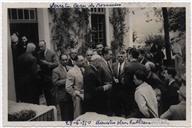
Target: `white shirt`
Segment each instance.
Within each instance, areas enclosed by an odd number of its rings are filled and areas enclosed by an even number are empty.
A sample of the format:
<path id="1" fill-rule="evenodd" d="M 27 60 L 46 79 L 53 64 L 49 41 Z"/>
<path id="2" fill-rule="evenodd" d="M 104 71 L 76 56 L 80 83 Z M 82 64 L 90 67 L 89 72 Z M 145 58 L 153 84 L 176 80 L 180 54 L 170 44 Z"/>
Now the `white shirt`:
<path id="1" fill-rule="evenodd" d="M 145 117 L 149 117 L 150 115 L 150 113 L 155 117 L 157 118 L 158 116 L 158 105 L 156 97 L 155 92 L 150 85 L 149 85 L 145 82 L 144 82 L 136 88 L 135 95 L 135 100 L 138 106 L 140 111 Z"/>
<path id="2" fill-rule="evenodd" d="M 121 65 L 120 73 L 121 72 L 122 73 L 124 67 L 125 61 L 124 62 L 120 64 L 119 62 L 118 65 L 118 75 L 119 73 L 119 69 Z"/>

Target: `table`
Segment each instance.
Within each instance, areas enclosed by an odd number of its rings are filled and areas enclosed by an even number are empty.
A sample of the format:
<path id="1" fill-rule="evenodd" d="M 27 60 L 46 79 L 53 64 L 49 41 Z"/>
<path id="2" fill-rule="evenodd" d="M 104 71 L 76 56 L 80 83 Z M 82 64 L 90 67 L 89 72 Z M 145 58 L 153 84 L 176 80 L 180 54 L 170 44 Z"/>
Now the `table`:
<path id="1" fill-rule="evenodd" d="M 10 114 L 21 111 L 22 110 L 32 110 L 36 112 L 36 116 L 29 120 L 30 121 L 56 121 L 57 119 L 57 111 L 55 106 L 38 105 L 34 104 L 26 103 L 19 103 L 12 101 L 9 100 L 8 103 L 8 113 Z"/>

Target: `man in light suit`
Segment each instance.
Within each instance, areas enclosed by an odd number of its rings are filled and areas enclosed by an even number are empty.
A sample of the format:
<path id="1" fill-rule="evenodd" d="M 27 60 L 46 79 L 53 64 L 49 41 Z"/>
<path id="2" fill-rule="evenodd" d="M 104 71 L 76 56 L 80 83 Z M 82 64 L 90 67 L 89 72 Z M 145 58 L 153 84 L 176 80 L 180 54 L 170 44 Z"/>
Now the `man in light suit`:
<path id="1" fill-rule="evenodd" d="M 113 100 L 114 98 L 113 106 L 113 110 L 115 114 L 115 115 L 119 116 L 123 115 L 127 115 L 129 113 L 127 112 L 129 108 L 128 107 L 128 103 L 129 101 L 127 99 L 128 96 L 126 91 L 127 89 L 125 85 L 124 78 L 125 80 L 125 68 L 127 67 L 128 63 L 125 59 L 126 55 L 126 52 L 123 50 L 119 51 L 119 52 L 117 56 L 118 62 L 114 64 L 113 65 L 114 80 L 113 93 Z"/>
<path id="2" fill-rule="evenodd" d="M 66 91 L 72 96 L 74 111 L 74 119 L 76 118 L 82 114 L 82 101 L 84 97 L 83 86 L 83 71 L 84 61 L 84 57 L 80 55 L 79 55 L 74 59 L 76 62 L 76 63 L 73 68 L 70 69 L 67 74 L 66 85 Z"/>
<path id="3" fill-rule="evenodd" d="M 57 105 L 58 103 L 61 114 L 62 121 L 72 121 L 73 119 L 73 106 L 71 97 L 67 92 L 65 88 L 66 84 L 67 73 L 70 68 L 71 70 L 71 67 L 67 65 L 68 60 L 68 56 L 64 54 L 61 54 L 60 59 L 60 65 L 56 68 L 53 70 L 52 75 L 52 79 L 54 86 L 54 94 L 56 98 L 56 103 Z"/>
<path id="4" fill-rule="evenodd" d="M 46 99 L 47 105 L 54 105 L 55 103 L 53 95 L 51 93 L 52 88 L 53 90 L 52 79 L 52 70 L 59 65 L 58 64 L 57 58 L 54 52 L 47 48 L 46 47 L 46 42 L 43 40 L 39 42 L 39 46 L 38 57 L 39 64 L 41 69 L 40 73 L 41 77 L 41 83 L 44 94 Z"/>

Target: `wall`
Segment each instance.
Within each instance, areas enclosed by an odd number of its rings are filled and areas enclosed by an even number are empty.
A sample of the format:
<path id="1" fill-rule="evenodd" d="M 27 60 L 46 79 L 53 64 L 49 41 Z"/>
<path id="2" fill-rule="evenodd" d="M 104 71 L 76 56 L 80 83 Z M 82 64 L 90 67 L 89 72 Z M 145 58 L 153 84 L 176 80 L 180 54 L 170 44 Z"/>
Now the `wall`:
<path id="1" fill-rule="evenodd" d="M 47 48 L 53 49 L 53 47 L 50 40 L 50 31 L 49 26 L 50 28 L 49 24 L 49 20 L 48 9 L 46 8 L 42 8 L 44 9 L 37 9 L 38 24 L 39 40 L 45 40 L 47 44 Z"/>

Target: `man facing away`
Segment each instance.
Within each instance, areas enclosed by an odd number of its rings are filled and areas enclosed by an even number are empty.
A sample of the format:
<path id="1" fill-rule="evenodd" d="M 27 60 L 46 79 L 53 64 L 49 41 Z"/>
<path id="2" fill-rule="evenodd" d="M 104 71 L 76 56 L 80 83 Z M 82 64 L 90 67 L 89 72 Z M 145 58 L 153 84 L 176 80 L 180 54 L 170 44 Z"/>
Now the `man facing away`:
<path id="1" fill-rule="evenodd" d="M 111 112 L 111 105 L 110 103 L 111 97 L 109 97 L 109 92 L 112 86 L 110 83 L 106 83 L 104 77 L 104 70 L 102 66 L 103 66 L 103 58 L 102 58 L 98 55 L 93 55 L 91 59 L 91 64 L 85 68 L 84 79 L 84 83 L 85 105 L 85 111 L 88 112 L 95 112 L 101 114 L 109 115 Z"/>
<path id="2" fill-rule="evenodd" d="M 82 113 L 82 101 L 84 97 L 83 86 L 83 71 L 84 61 L 84 57 L 82 55 L 78 55 L 74 60 L 76 61 L 74 67 L 69 70 L 67 74 L 66 85 L 66 90 L 72 97 L 74 112 L 74 119 L 81 115 Z"/>
<path id="3" fill-rule="evenodd" d="M 138 60 L 139 53 L 138 52 L 136 49 L 133 49 L 130 54 L 129 57 L 130 62 L 127 65 L 124 72 L 125 72 L 125 84 L 127 89 L 126 90 L 128 96 L 127 98 L 129 102 L 129 110 L 128 108 L 129 112 L 128 113 L 130 114 L 134 108 L 135 107 L 134 94 L 136 87 L 133 81 L 133 77 L 135 73 L 138 69 L 145 71 L 145 66 L 139 63 Z"/>
<path id="4" fill-rule="evenodd" d="M 51 93 L 52 88 L 53 90 L 52 79 L 52 70 L 59 65 L 58 64 L 58 63 L 55 53 L 46 47 L 46 42 L 43 40 L 39 42 L 39 48 L 38 55 L 39 63 L 41 70 L 41 79 L 42 89 L 44 93 L 46 99 L 47 105 L 54 105 L 55 103 L 53 95 Z"/>
<path id="5" fill-rule="evenodd" d="M 136 86 L 137 86 L 136 89 L 134 97 L 135 97 L 135 100 L 139 109 L 139 111 L 136 115 L 137 118 L 144 118 L 142 117 L 151 118 L 157 118 L 158 116 L 158 105 L 155 92 L 151 86 L 145 82 L 145 72 L 141 70 L 137 70 L 134 75 L 134 77 L 133 79 Z"/>

